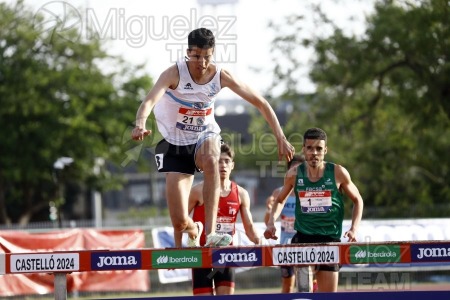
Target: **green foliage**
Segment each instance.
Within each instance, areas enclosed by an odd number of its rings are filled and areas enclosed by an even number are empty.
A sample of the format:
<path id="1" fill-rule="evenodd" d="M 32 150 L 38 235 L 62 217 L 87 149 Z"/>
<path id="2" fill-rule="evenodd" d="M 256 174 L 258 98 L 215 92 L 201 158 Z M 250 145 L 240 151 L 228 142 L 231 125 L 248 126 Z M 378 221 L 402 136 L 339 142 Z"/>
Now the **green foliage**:
<path id="1" fill-rule="evenodd" d="M 366 207 L 365 217 L 439 217 L 448 216 L 450 195 L 449 176 L 450 157 L 448 153 L 450 146 L 450 21 L 450 3 L 444 0 L 406 1 L 377 1 L 373 14 L 367 18 L 366 31 L 362 36 L 349 35 L 326 18 L 320 7 L 315 7 L 315 12 L 321 19 L 321 28 L 330 25 L 334 29 L 331 35 L 300 38 L 301 30 L 274 40 L 274 48 L 286 52 L 285 57 L 294 57 L 302 48 L 313 47 L 315 55 L 310 75 L 317 87 L 317 92 L 300 100 L 294 70 L 301 66 L 294 60 L 289 70 L 282 70 L 283 62 L 279 60 L 275 68 L 278 83 L 287 87 L 284 98 L 293 103 L 295 108 L 286 128 L 287 135 L 297 132 L 303 133 L 306 128 L 315 126 L 324 128 L 329 133 L 328 160 L 345 165 L 362 192 Z M 302 28 L 303 16 L 296 16 L 287 20 L 290 28 Z"/>
<path id="2" fill-rule="evenodd" d="M 110 162 L 119 164 L 124 160 L 127 140 L 124 135 L 132 125 L 139 99 L 153 83 L 148 76 L 135 76 L 142 67 L 131 67 L 119 58 L 109 56 L 102 48 L 101 42 L 94 39 L 78 39 L 76 43 L 67 38 L 81 35 L 76 28 L 66 30 L 64 38 L 43 28 L 44 19 L 34 14 L 20 1 L 15 4 L 0 3 L 0 137 L 1 141 L 0 156 L 0 222 L 27 221 L 38 211 L 48 205 L 49 201 L 58 198 L 58 189 L 53 173 L 53 164 L 59 157 L 66 156 L 74 159 L 74 163 L 58 175 L 58 181 L 86 183 L 101 188 L 118 184 L 105 170 L 99 177 L 92 173 L 96 158 L 100 157 Z M 100 68 L 101 63 L 115 66 L 115 71 L 107 74 Z"/>

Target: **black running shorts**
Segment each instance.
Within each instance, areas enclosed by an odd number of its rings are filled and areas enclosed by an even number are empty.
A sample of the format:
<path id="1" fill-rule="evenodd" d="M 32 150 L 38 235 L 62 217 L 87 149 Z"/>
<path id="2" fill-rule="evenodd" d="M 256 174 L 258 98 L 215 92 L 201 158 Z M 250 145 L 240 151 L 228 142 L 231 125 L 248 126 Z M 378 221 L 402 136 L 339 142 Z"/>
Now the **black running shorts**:
<path id="1" fill-rule="evenodd" d="M 319 243 L 336 242 L 340 242 L 340 240 L 328 236 L 318 235 L 308 235 L 297 231 L 297 232 L 291 240 L 291 244 L 308 243 Z M 331 264 L 329 265 L 316 265 L 315 268 L 316 271 L 330 271 L 337 272 L 339 271 L 341 266 L 338 264 Z"/>
<path id="2" fill-rule="evenodd" d="M 196 294 L 212 292 L 213 287 L 225 286 L 234 287 L 235 283 L 235 272 L 233 268 L 197 268 L 192 270 L 192 276 L 193 294 L 196 295 Z"/>
<path id="3" fill-rule="evenodd" d="M 195 163 L 195 152 L 196 144 L 187 145 L 183 146 L 179 146 L 171 144 L 164 139 L 157 144 L 155 151 L 155 159 L 157 168 L 159 172 L 176 172 L 193 175 L 197 169 Z"/>

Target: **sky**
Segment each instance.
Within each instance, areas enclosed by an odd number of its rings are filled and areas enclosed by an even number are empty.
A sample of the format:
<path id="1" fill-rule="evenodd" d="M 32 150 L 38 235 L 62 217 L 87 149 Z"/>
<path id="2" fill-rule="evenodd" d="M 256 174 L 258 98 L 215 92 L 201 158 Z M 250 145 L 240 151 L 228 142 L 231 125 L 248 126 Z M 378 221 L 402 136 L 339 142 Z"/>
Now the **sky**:
<path id="1" fill-rule="evenodd" d="M 316 27 L 310 9 L 310 5 L 320 3 L 329 17 L 350 33 L 363 34 L 365 16 L 372 11 L 373 0 L 164 0 L 160 1 L 128 0 L 69 0 L 65 1 L 45 0 L 24 0 L 33 10 L 43 14 L 50 19 L 57 17 L 64 18 L 64 13 L 79 16 L 79 22 L 65 25 L 68 27 L 77 26 L 85 38 L 93 37 L 84 29 L 88 26 L 94 29 L 94 33 L 105 41 L 109 53 L 123 56 L 125 60 L 133 64 L 144 64 L 146 72 L 156 80 L 161 72 L 171 65 L 184 54 L 189 31 L 198 27 L 208 27 L 216 34 L 215 60 L 223 67 L 262 94 L 272 82 L 273 57 L 270 52 L 271 42 L 275 35 L 267 26 L 270 21 L 279 23 L 291 13 L 306 14 L 305 33 L 316 34 L 322 30 Z M 314 54 L 310 52 L 302 54 L 304 66 L 300 73 L 299 84 L 299 92 L 313 92 L 315 88 L 308 77 L 308 65 Z M 225 90 L 218 95 L 223 98 L 233 98 L 233 93 Z M 53 22 L 48 22 L 47 26 L 51 29 Z M 218 5 L 210 5 L 211 2 L 222 3 Z M 12 2 L 15 0 L 0 0 L 4 2 Z"/>

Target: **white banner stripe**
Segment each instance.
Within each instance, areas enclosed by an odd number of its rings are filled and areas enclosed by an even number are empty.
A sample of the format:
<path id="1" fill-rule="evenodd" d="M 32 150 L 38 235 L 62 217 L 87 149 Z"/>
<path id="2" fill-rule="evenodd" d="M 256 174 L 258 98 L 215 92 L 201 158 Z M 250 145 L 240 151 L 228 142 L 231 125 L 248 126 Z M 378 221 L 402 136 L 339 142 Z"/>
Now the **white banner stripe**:
<path id="1" fill-rule="evenodd" d="M 13 253 L 10 257 L 10 265 L 11 273 L 17 273 L 38 272 L 47 271 L 51 272 L 72 271 L 78 271 L 80 263 L 79 253 L 57 253 L 51 254 L 37 253 L 35 254 L 20 254 L 14 255 Z"/>
<path id="2" fill-rule="evenodd" d="M 339 250 L 339 246 L 320 246 L 316 247 L 277 247 L 273 248 L 272 255 L 273 265 L 296 265 L 319 264 L 338 264 L 340 261 Z"/>

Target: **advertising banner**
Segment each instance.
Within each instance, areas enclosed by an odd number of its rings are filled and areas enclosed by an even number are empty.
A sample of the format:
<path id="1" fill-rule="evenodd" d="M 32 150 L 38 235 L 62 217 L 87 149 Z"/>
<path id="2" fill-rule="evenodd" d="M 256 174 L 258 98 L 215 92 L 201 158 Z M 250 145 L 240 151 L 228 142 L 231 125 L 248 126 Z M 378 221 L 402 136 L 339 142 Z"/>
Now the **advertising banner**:
<path id="1" fill-rule="evenodd" d="M 261 265 L 261 253 L 249 253 L 246 255 L 234 253 L 238 250 L 228 250 L 224 251 L 218 251 L 213 254 L 214 257 L 213 262 L 214 266 L 218 267 L 231 266 L 238 266 L 235 270 L 237 273 L 250 270 L 250 266 L 256 266 Z M 164 284 L 167 283 L 182 282 L 191 280 L 191 269 L 184 268 L 182 269 L 158 269 L 158 275 L 160 282 Z M 174 248 L 173 231 L 173 227 L 160 227 L 152 230 L 152 235 L 154 248 Z M 233 245 L 238 246 L 249 246 L 253 245 L 246 235 L 242 223 L 236 223 L 236 232 L 233 238 Z M 265 229 L 265 224 L 261 222 L 255 222 L 254 225 L 261 236 Z M 276 245 L 278 241 L 263 239 L 263 245 Z M 186 247 L 186 242 L 187 236 L 185 233 L 183 243 L 183 247 Z M 277 232 L 280 232 L 280 223 L 276 223 Z M 154 263 L 154 268 L 158 265 Z"/>
<path id="2" fill-rule="evenodd" d="M 125 251 L 124 249 L 137 249 L 145 247 L 144 233 L 140 230 L 128 230 L 122 231 L 87 229 L 73 229 L 41 233 L 32 233 L 21 231 L 0 231 L 0 274 L 4 273 L 5 265 L 5 253 L 11 253 L 10 266 L 11 272 L 16 274 L 8 274 L 0 276 L 0 296 L 8 296 L 34 294 L 45 294 L 52 293 L 54 288 L 54 276 L 50 274 L 55 271 L 68 272 L 67 279 L 67 286 L 68 292 L 79 291 L 148 291 L 150 286 L 148 271 L 141 269 L 141 253 L 137 251 Z M 108 251 L 97 253 L 91 257 L 92 269 L 100 271 L 84 272 L 77 272 L 80 264 L 79 255 L 74 251 L 85 250 L 104 250 Z M 52 251 L 66 251 L 63 253 L 41 254 L 38 252 L 50 252 Z M 28 272 L 39 271 L 42 273 L 33 274 Z M 42 270 L 48 270 L 49 274 L 42 272 Z M 120 251 L 111 251 L 119 248 Z"/>
<path id="3" fill-rule="evenodd" d="M 371 243 L 376 242 L 405 241 L 450 240 L 450 218 L 444 219 L 420 219 L 378 220 L 362 220 L 357 232 L 357 241 Z M 355 272 L 374 267 L 385 267 L 391 264 L 402 267 L 401 258 L 407 253 L 402 253 L 400 247 L 387 244 L 367 247 L 351 247 L 348 259 L 352 264 L 343 264 L 341 271 L 346 272 Z M 294 249 L 287 247 L 280 248 L 275 247 L 273 251 L 273 258 L 274 265 L 288 265 L 294 262 L 301 264 L 307 264 L 313 261 L 314 264 L 338 263 L 340 254 L 337 247 L 327 247 L 323 249 L 319 247 Z M 213 266 L 239 266 L 235 272 L 241 272 L 251 269 L 246 266 L 256 266 L 260 264 L 259 253 L 245 252 L 232 252 L 236 250 L 214 252 Z M 450 261 L 450 245 L 417 245 L 412 248 L 412 261 L 423 262 L 423 261 L 445 263 Z M 152 230 L 152 237 L 155 248 L 174 248 L 173 227 L 160 227 Z M 166 283 L 181 282 L 191 280 L 191 269 L 158 269 L 160 283 Z M 236 232 L 232 245 L 247 246 L 253 245 L 246 236 L 241 222 L 236 224 Z M 262 236 L 266 227 L 263 222 L 255 222 L 254 225 Z M 277 245 L 279 241 L 263 239 L 263 245 Z M 350 227 L 351 221 L 345 220 L 343 224 L 343 235 Z M 276 222 L 277 233 L 280 234 L 280 222 Z M 346 238 L 342 237 L 341 242 L 347 242 Z M 408 263 L 405 267 L 411 267 Z M 183 241 L 185 247 L 187 242 Z"/>

